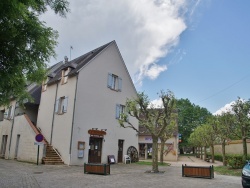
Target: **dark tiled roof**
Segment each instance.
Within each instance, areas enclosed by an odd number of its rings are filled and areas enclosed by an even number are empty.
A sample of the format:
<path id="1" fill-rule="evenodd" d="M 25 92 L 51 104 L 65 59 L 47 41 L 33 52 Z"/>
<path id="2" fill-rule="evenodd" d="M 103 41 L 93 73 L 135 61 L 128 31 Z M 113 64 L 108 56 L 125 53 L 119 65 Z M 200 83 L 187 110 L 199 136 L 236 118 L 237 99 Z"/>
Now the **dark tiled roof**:
<path id="1" fill-rule="evenodd" d="M 32 103 L 33 104 L 40 104 L 41 93 L 42 87 L 41 85 L 37 85 L 29 91 L 30 94 L 34 100 Z"/>
<path id="2" fill-rule="evenodd" d="M 76 75 L 81 68 L 89 62 L 95 57 L 103 50 L 112 43 L 116 41 L 112 41 L 104 45 L 89 52 L 79 57 L 64 64 L 58 68 L 52 73 L 49 75 L 52 77 L 54 73 L 54 77 L 52 78 L 48 81 L 48 85 L 51 85 L 55 83 L 61 79 L 61 70 L 65 69 L 69 67 L 71 67 L 72 68 L 68 75 L 70 77 Z"/>

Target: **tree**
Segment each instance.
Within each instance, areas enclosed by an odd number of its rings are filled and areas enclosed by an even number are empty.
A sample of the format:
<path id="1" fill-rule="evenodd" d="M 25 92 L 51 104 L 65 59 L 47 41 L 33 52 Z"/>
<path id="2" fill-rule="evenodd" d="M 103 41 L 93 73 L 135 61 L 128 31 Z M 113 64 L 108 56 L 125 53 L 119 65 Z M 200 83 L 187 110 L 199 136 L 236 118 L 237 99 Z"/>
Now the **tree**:
<path id="1" fill-rule="evenodd" d="M 162 103 L 162 108 L 156 107 L 150 103 L 148 96 L 142 92 L 137 94 L 137 98 L 133 99 L 128 99 L 126 103 L 126 108 L 129 115 L 139 120 L 139 125 L 142 126 L 151 134 L 153 142 L 152 150 L 152 172 L 159 173 L 158 166 L 158 139 L 163 135 L 166 128 L 170 123 L 171 119 L 171 116 L 174 111 L 175 105 L 175 99 L 173 94 L 171 91 L 165 92 L 161 91 L 160 96 Z M 121 127 L 127 128 L 131 128 L 138 132 L 139 131 L 136 126 L 130 123 L 128 119 L 126 114 L 123 114 L 121 119 L 119 121 Z"/>
<path id="2" fill-rule="evenodd" d="M 232 111 L 234 112 L 235 118 L 235 122 L 241 132 L 241 136 L 243 147 L 243 160 L 244 162 L 247 158 L 247 145 L 246 140 L 250 130 L 250 100 L 245 101 L 245 100 L 238 98 L 238 99 L 232 106 Z"/>
<path id="3" fill-rule="evenodd" d="M 39 20 L 39 16 L 47 11 L 47 7 L 49 7 L 57 14 L 64 17 L 69 10 L 68 7 L 69 3 L 65 0 L 5 0 L 0 2 L 0 75 L 1 79 L 0 86 L 0 105 L 7 104 L 9 103 L 10 97 L 15 97 L 17 100 L 28 95 L 25 89 L 28 82 L 36 82 L 40 83 L 44 78 L 47 68 L 46 64 L 53 55 L 55 57 L 54 48 L 57 44 L 56 40 L 59 34 L 51 28 L 44 25 L 45 23 Z"/>
<path id="4" fill-rule="evenodd" d="M 163 164 L 163 160 L 165 144 L 167 140 L 173 136 L 175 132 L 177 134 L 178 127 L 177 124 L 177 118 L 178 114 L 174 113 L 173 112 L 170 123 L 171 124 L 167 125 L 166 129 L 163 134 L 159 137 L 161 142 L 160 147 L 160 160 L 161 164 Z M 170 150 L 166 151 L 169 152 L 169 151 Z"/>
<path id="5" fill-rule="evenodd" d="M 178 129 L 180 134 L 181 132 L 182 136 L 182 141 L 179 145 L 180 151 L 182 155 L 183 153 L 183 148 L 187 146 L 188 146 L 188 140 L 190 136 L 190 135 L 194 130 L 194 129 L 200 125 L 205 123 L 208 117 L 210 117 L 212 114 L 205 108 L 201 108 L 201 107 L 191 103 L 188 99 L 178 99 L 176 103 L 177 108 L 178 112 Z"/>
<path id="6" fill-rule="evenodd" d="M 235 130 L 235 123 L 234 125 L 235 120 L 235 116 L 229 112 L 225 112 L 227 113 L 222 113 L 222 114 L 215 117 L 218 121 L 218 125 L 217 134 L 219 140 L 222 145 L 222 152 L 223 166 L 226 166 L 226 149 L 225 151 L 226 142 L 231 139 L 230 138 L 233 132 L 238 132 L 236 131 Z"/>

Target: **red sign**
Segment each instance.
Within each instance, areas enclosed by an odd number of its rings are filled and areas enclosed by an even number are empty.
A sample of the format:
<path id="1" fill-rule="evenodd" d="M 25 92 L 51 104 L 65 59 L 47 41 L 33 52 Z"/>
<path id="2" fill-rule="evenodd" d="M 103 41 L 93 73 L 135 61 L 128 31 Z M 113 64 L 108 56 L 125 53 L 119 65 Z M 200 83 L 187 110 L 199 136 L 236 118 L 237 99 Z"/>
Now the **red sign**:
<path id="1" fill-rule="evenodd" d="M 44 138 L 42 134 L 37 134 L 35 138 L 36 141 L 38 142 L 42 142 Z"/>
<path id="2" fill-rule="evenodd" d="M 88 130 L 88 133 L 91 135 L 96 135 L 101 136 L 106 135 L 106 132 L 102 130 Z"/>

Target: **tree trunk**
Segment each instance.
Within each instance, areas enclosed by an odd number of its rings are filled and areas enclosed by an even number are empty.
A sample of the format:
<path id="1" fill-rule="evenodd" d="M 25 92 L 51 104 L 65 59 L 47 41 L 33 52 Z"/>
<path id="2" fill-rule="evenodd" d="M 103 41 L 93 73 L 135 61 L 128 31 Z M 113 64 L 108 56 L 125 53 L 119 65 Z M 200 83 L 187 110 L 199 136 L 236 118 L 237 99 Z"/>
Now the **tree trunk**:
<path id="1" fill-rule="evenodd" d="M 242 137 L 243 151 L 243 161 L 245 162 L 247 159 L 247 150 L 246 135 L 246 129 L 244 128 L 242 128 Z"/>
<path id="2" fill-rule="evenodd" d="M 212 153 L 211 151 L 212 159 L 212 163 L 214 163 L 214 144 L 212 144 L 211 147 Z"/>
<path id="3" fill-rule="evenodd" d="M 200 147 L 200 159 L 203 159 L 202 155 L 203 151 L 203 148 L 202 150 L 203 147 Z"/>
<path id="4" fill-rule="evenodd" d="M 158 138 L 154 137 L 152 137 L 153 141 L 152 152 L 152 172 L 156 173 L 159 172 L 158 167 Z"/>
<path id="5" fill-rule="evenodd" d="M 166 143 L 162 140 L 161 141 L 160 155 L 160 161 L 162 165 L 163 163 L 164 149 L 165 144 Z"/>
<path id="6" fill-rule="evenodd" d="M 204 159 L 202 160 L 206 160 L 207 156 L 206 145 L 204 148 Z"/>
<path id="7" fill-rule="evenodd" d="M 222 156 L 223 162 L 223 166 L 224 166 L 228 165 L 226 163 L 225 148 L 225 140 L 223 140 L 222 145 Z"/>

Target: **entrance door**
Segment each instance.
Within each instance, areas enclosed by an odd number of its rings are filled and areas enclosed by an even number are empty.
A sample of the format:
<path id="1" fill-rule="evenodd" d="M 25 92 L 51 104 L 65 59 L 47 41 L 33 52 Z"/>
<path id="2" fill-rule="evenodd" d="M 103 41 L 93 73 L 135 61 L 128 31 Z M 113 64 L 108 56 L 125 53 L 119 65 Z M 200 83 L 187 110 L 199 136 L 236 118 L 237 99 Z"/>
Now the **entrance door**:
<path id="1" fill-rule="evenodd" d="M 122 163 L 123 161 L 123 144 L 124 140 L 118 140 L 118 163 Z"/>
<path id="2" fill-rule="evenodd" d="M 102 145 L 103 138 L 90 137 L 89 145 L 90 145 L 89 153 L 88 162 L 91 163 L 101 163 Z"/>
<path id="3" fill-rule="evenodd" d="M 17 158 L 18 154 L 18 149 L 19 145 L 20 135 L 18 133 L 16 142 L 15 155 L 15 160 Z"/>
<path id="4" fill-rule="evenodd" d="M 0 156 L 4 158 L 5 156 L 6 149 L 7 143 L 7 141 L 8 135 L 3 135 L 2 138 L 1 151 Z"/>

